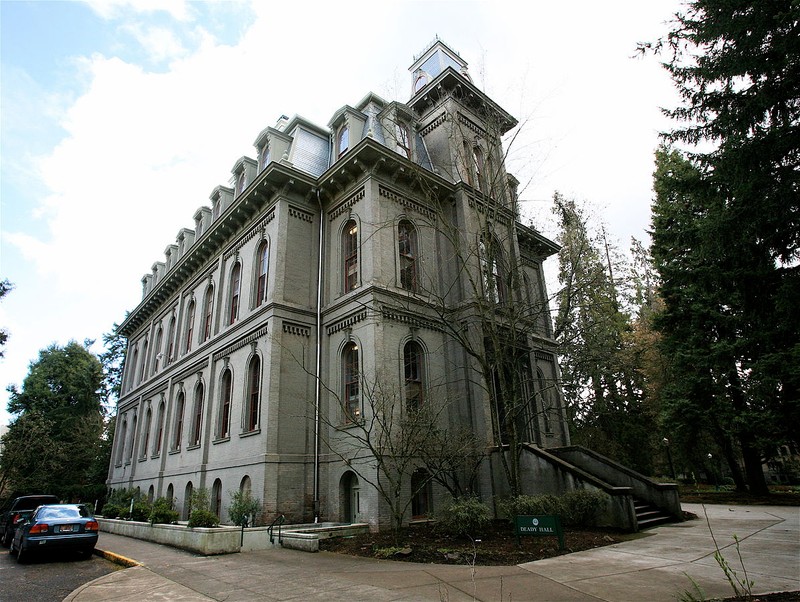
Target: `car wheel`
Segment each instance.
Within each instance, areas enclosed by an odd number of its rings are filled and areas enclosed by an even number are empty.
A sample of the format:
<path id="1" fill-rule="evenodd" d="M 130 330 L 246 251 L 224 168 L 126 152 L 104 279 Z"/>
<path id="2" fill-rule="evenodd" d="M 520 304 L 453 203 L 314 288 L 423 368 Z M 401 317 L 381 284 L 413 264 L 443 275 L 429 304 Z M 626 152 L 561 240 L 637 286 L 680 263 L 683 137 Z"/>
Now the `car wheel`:
<path id="1" fill-rule="evenodd" d="M 17 551 L 17 563 L 22 564 L 26 562 L 27 562 L 28 556 L 28 552 L 23 550 L 23 548 L 19 548 Z"/>

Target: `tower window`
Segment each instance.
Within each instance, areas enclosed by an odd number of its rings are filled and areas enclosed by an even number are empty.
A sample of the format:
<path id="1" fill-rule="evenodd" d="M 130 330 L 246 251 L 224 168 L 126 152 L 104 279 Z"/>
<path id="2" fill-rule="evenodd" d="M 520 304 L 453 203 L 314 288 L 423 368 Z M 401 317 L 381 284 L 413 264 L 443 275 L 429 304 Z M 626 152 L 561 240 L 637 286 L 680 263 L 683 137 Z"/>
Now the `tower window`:
<path id="1" fill-rule="evenodd" d="M 358 227 L 355 220 L 349 220 L 346 225 L 343 233 L 344 279 L 344 292 L 346 293 L 355 289 L 358 284 Z"/>

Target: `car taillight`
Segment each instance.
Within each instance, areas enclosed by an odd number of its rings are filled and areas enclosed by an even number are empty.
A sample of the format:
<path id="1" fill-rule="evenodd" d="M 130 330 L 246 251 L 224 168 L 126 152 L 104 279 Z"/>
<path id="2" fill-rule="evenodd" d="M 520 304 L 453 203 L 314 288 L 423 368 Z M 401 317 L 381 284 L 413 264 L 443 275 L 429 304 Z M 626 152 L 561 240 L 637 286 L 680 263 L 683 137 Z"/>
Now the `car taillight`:
<path id="1" fill-rule="evenodd" d="M 89 521 L 85 524 L 85 531 L 99 531 L 99 525 L 97 521 L 93 520 Z"/>
<path id="2" fill-rule="evenodd" d="M 49 525 L 42 523 L 38 523 L 31 526 L 29 533 L 32 534 L 46 533 L 49 529 Z"/>

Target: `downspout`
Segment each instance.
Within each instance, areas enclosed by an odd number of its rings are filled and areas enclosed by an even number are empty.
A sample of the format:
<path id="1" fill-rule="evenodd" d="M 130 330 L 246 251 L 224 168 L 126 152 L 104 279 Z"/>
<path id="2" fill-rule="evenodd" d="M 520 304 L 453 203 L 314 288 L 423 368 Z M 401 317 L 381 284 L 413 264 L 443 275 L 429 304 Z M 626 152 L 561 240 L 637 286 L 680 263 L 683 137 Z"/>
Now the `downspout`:
<path id="1" fill-rule="evenodd" d="M 314 482 L 313 502 L 314 522 L 319 523 L 320 507 L 320 437 L 321 411 L 320 407 L 321 395 L 321 354 L 322 348 L 321 315 L 323 272 L 323 228 L 324 222 L 319 190 L 317 187 L 316 194 L 319 207 L 318 248 L 317 290 L 316 311 L 316 350 L 315 373 L 315 400 L 314 445 Z"/>

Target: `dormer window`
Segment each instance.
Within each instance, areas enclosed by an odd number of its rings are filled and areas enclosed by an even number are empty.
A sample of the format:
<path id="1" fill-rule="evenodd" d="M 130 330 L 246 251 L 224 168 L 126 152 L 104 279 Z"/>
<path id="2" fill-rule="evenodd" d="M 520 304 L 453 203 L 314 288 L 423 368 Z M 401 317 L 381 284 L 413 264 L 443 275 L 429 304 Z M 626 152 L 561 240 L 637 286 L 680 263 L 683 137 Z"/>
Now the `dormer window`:
<path id="1" fill-rule="evenodd" d="M 259 154 L 259 171 L 261 171 L 266 168 L 266 167 L 270 161 L 270 148 L 268 143 L 261 147 Z"/>
<path id="2" fill-rule="evenodd" d="M 236 186 L 236 194 L 238 195 L 242 193 L 247 186 L 247 178 L 245 169 L 243 168 L 241 172 L 237 175 Z"/>
<path id="3" fill-rule="evenodd" d="M 348 150 L 349 146 L 349 126 L 345 123 L 339 130 L 337 136 L 337 158 L 342 156 Z"/>
<path id="4" fill-rule="evenodd" d="M 411 147 L 409 127 L 405 124 L 401 123 L 396 123 L 396 148 L 397 152 L 410 159 L 411 159 Z"/>

